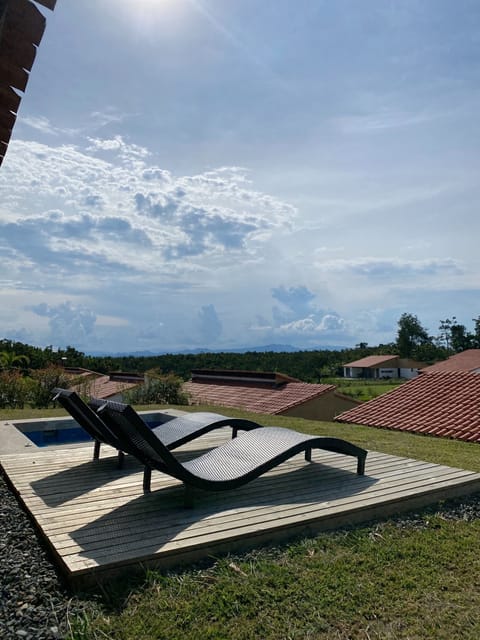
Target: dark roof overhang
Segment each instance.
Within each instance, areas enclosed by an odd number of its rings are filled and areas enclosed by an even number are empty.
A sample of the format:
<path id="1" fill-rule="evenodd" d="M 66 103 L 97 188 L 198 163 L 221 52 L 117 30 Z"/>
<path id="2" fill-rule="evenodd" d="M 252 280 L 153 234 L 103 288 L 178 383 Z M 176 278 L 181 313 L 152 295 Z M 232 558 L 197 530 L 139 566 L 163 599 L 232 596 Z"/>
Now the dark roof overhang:
<path id="1" fill-rule="evenodd" d="M 29 77 L 46 24 L 45 17 L 31 0 L 0 0 L 0 166 L 4 158 L 16 119 L 23 91 L 25 92 Z M 52 11 L 56 4 L 56 0 L 37 0 L 37 4 L 41 4 Z"/>

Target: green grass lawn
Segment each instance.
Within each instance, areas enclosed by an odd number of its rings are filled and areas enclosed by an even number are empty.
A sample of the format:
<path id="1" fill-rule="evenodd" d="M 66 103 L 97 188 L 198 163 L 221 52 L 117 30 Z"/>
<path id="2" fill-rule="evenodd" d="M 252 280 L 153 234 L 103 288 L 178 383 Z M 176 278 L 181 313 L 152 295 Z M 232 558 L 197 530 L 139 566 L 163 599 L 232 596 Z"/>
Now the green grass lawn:
<path id="1" fill-rule="evenodd" d="M 218 639 L 288 639 L 321 638 L 398 639 L 457 638 L 477 640 L 480 633 L 480 605 L 478 543 L 480 532 L 480 521 L 447 521 L 439 515 L 425 513 L 416 527 L 389 522 L 320 535 L 276 548 L 219 560 L 210 568 L 190 570 L 164 575 L 151 572 L 135 584 L 112 586 L 92 608 L 92 612 L 74 627 L 73 638 L 104 638 L 149 640 L 153 638 Z"/>
<path id="2" fill-rule="evenodd" d="M 339 639 L 446 639 L 477 640 L 480 636 L 480 518 L 472 506 L 470 516 L 449 517 L 448 505 L 435 505 L 408 518 L 387 519 L 291 542 L 278 547 L 262 548 L 243 555 L 214 559 L 204 565 L 167 573 L 145 572 L 141 575 L 114 580 L 103 587 L 78 595 L 84 601 L 86 613 L 83 618 L 70 619 L 72 639 L 164 640 L 185 639 Z M 366 427 L 271 416 L 254 416 L 241 411 L 220 409 L 232 415 L 253 417 L 263 424 L 275 424 L 313 433 L 338 436 L 370 449 L 480 471 L 480 445 Z M 0 412 L 0 419 L 20 418 L 20 412 Z M 196 407 L 196 410 L 216 410 L 211 407 Z M 37 416 L 48 415 L 42 410 Z"/>
<path id="3" fill-rule="evenodd" d="M 328 379 L 324 378 L 322 382 L 336 385 L 336 390 L 357 400 L 365 402 L 390 391 L 396 388 L 407 381 L 402 379 L 373 380 L 357 379 L 335 378 Z"/>

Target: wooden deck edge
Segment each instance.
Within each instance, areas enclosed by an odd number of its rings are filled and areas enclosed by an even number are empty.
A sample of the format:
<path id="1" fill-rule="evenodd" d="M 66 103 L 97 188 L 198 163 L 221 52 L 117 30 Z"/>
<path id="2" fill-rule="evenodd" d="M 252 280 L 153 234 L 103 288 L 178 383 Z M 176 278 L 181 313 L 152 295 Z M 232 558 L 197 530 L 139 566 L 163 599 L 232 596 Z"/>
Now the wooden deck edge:
<path id="1" fill-rule="evenodd" d="M 160 556 L 155 554 L 140 561 L 133 559 L 118 565 L 105 565 L 101 567 L 83 569 L 73 572 L 69 570 L 46 536 L 42 534 L 57 561 L 57 565 L 70 588 L 75 591 L 96 586 L 123 575 L 139 575 L 146 569 L 167 570 L 197 563 L 213 561 L 230 553 L 239 553 L 300 537 L 309 537 L 321 532 L 352 525 L 365 524 L 371 521 L 382 520 L 396 514 L 405 513 L 443 501 L 471 495 L 480 492 L 480 479 L 476 478 L 448 487 L 440 487 L 434 490 L 428 489 L 420 490 L 417 496 L 410 495 L 399 497 L 390 502 L 352 508 L 336 515 L 320 517 L 310 521 L 304 521 L 268 530 L 218 541 L 183 550 L 170 551 Z"/>
<path id="2" fill-rule="evenodd" d="M 39 524 L 22 495 L 10 478 L 0 461 L 0 472 L 9 489 L 11 490 L 28 519 L 37 536 L 43 543 L 50 557 L 53 564 L 61 578 L 67 585 L 72 586 L 71 580 L 72 578 L 71 573 L 67 566 L 47 535 Z"/>

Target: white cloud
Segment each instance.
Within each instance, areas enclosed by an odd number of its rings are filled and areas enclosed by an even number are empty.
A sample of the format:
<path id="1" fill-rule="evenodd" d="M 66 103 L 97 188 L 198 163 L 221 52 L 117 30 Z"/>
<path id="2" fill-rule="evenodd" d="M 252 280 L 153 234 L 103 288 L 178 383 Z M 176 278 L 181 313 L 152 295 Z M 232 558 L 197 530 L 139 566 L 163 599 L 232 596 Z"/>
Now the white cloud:
<path id="1" fill-rule="evenodd" d="M 42 133 L 57 136 L 62 134 L 71 136 L 78 133 L 78 129 L 61 128 L 52 124 L 49 119 L 44 116 L 26 116 L 22 118 L 22 123 L 33 129 Z"/>
<path id="2" fill-rule="evenodd" d="M 164 340 L 191 345 L 194 339 L 213 344 L 221 338 L 223 330 L 215 304 L 205 301 L 204 296 L 223 287 L 230 274 L 245 274 L 245 269 L 255 270 L 264 259 L 264 246 L 277 230 L 292 228 L 296 210 L 287 203 L 254 189 L 246 171 L 238 167 L 226 167 L 179 177 L 149 161 L 149 152 L 116 137 L 106 140 L 91 140 L 87 151 L 72 145 L 54 147 L 34 142 L 15 141 L 9 151 L 9 163 L 0 175 L 0 213 L 0 257 L 9 267 L 9 278 L 3 279 L 6 288 L 44 291 L 44 299 L 27 308 L 35 313 L 38 321 L 47 319 L 49 329 L 43 328 L 42 337 L 57 344 L 70 343 L 95 345 L 103 341 L 106 329 L 110 330 L 109 340 L 117 339 L 128 326 L 137 325 L 133 336 L 145 345 Z M 176 302 L 172 313 L 160 311 L 166 296 L 179 296 L 184 292 L 191 304 L 196 299 L 200 311 L 196 319 L 189 312 L 181 323 L 177 316 L 186 305 Z M 140 297 L 143 291 L 157 291 L 153 298 L 158 320 L 152 323 L 145 317 Z M 53 305 L 49 295 L 63 293 L 64 301 Z M 242 320 L 246 322 L 251 305 L 244 305 Z M 225 340 L 232 339 L 232 327 L 225 336 Z M 125 299 L 117 294 L 121 287 Z"/>
<path id="3" fill-rule="evenodd" d="M 29 309 L 39 316 L 48 318 L 49 322 L 51 339 L 57 346 L 62 347 L 75 344 L 84 347 L 88 345 L 88 341 L 94 332 L 96 320 L 96 315 L 92 310 L 82 306 L 75 306 L 69 301 L 54 307 L 44 303 L 34 306 Z"/>
<path id="4" fill-rule="evenodd" d="M 108 151 L 114 154 L 110 160 L 101 160 L 73 146 L 49 147 L 45 145 L 17 141 L 12 144 L 8 166 L 0 177 L 0 190 L 10 193 L 8 222 L 0 225 L 3 231 L 3 253 L 17 252 L 19 270 L 26 261 L 37 265 L 36 269 L 50 274 L 55 264 L 67 273 L 116 268 L 130 272 L 161 273 L 166 270 L 178 275 L 192 271 L 189 260 L 219 256 L 228 264 L 225 253 L 250 254 L 256 250 L 251 242 L 258 233 L 290 224 L 295 211 L 287 204 L 251 189 L 243 171 L 237 168 L 225 168 L 191 176 L 174 177 L 167 171 L 146 164 L 147 151 L 135 145 L 126 144 L 120 136 L 107 140 L 96 139 L 90 151 Z M 35 196 L 36 210 L 31 210 L 30 200 Z M 132 164 L 123 164 L 125 158 L 136 161 Z M 15 216 L 11 213 L 15 210 L 26 213 Z"/>
<path id="5" fill-rule="evenodd" d="M 314 334 L 320 332 L 320 326 L 312 316 L 309 317 L 295 320 L 289 323 L 284 324 L 278 327 L 278 332 L 287 334 L 293 333 L 310 334 Z"/>
<path id="6" fill-rule="evenodd" d="M 338 127 L 342 133 L 349 134 L 362 134 L 381 133 L 389 130 L 414 126 L 425 125 L 438 118 L 450 116 L 452 114 L 442 114 L 426 112 L 410 113 L 386 109 L 375 113 L 356 115 L 337 116 L 333 121 L 334 125 Z"/>
<path id="7" fill-rule="evenodd" d="M 305 3 L 294 13 L 288 3 L 212 3 L 207 12 L 192 10 L 192 2 L 155 2 L 155 9 L 113 1 L 67 3 L 44 37 L 0 175 L 0 332 L 22 327 L 38 342 L 51 341 L 51 318 L 25 309 L 38 305 L 90 310 L 97 319 L 78 334 L 92 348 L 192 348 L 209 338 L 219 347 L 266 344 L 280 339 L 298 346 L 386 342 L 394 337 L 397 318 L 405 311 L 416 313 L 427 327 L 454 313 L 466 325 L 475 317 L 479 278 L 478 147 L 475 136 L 479 103 L 477 39 L 480 13 L 444 3 L 346 3 Z M 60 313 L 66 336 L 76 323 Z"/>
<path id="8" fill-rule="evenodd" d="M 117 152 L 119 158 L 126 159 L 145 159 L 151 154 L 146 148 L 135 144 L 125 142 L 122 136 L 118 135 L 110 139 L 94 138 L 88 138 L 90 145 L 86 147 L 86 152 L 107 151 L 113 151 Z"/>
<path id="9" fill-rule="evenodd" d="M 461 274 L 464 270 L 462 263 L 458 260 L 450 258 L 442 258 L 438 259 L 432 258 L 420 260 L 409 260 L 393 258 L 384 258 L 365 257 L 361 258 L 341 259 L 317 262 L 317 266 L 328 272 L 347 272 L 353 275 L 391 281 L 418 276 L 426 277 L 431 276 L 438 276 L 442 274 Z"/>
<path id="10" fill-rule="evenodd" d="M 127 118 L 129 114 L 124 113 L 119 110 L 114 106 L 110 106 L 100 111 L 95 111 L 90 114 L 90 118 L 94 123 L 97 127 L 103 127 L 110 124 L 118 124 L 122 122 Z"/>
<path id="11" fill-rule="evenodd" d="M 323 315 L 319 314 L 297 319 L 291 322 L 281 325 L 275 329 L 275 333 L 288 337 L 288 339 L 296 342 L 298 338 L 311 340 L 312 338 L 317 347 L 323 340 L 346 340 L 350 341 L 351 337 L 349 333 L 349 329 L 346 321 L 337 314 L 333 313 L 326 313 Z"/>

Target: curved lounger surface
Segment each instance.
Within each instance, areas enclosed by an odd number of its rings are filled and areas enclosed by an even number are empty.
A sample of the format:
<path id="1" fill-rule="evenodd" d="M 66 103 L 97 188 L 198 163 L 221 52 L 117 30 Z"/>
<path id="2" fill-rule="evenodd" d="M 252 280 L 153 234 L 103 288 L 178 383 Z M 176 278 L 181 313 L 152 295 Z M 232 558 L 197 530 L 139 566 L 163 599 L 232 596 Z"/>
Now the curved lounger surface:
<path id="1" fill-rule="evenodd" d="M 135 419 L 136 414 L 130 406 L 110 403 L 99 410 L 101 416 L 107 420 L 106 416 L 115 421 L 118 438 L 124 441 L 134 451 L 134 455 L 145 465 L 144 480 L 144 491 L 150 491 L 151 470 L 155 469 L 181 480 L 186 488 L 186 505 L 192 506 L 192 488 L 217 491 L 234 489 L 252 480 L 297 454 L 304 453 L 307 460 L 311 460 L 311 450 L 316 448 L 357 457 L 357 474 L 363 475 L 367 451 L 342 439 L 310 435 L 279 427 L 264 427 L 249 431 L 185 463 L 180 462 L 170 451 L 160 437 L 146 426 L 138 423 Z"/>
<path id="2" fill-rule="evenodd" d="M 265 427 L 258 430 L 243 434 L 234 440 L 229 441 L 182 465 L 186 475 L 185 481 L 203 489 L 220 490 L 233 489 L 259 476 L 299 453 L 305 453 L 309 461 L 312 449 L 320 449 L 357 457 L 357 473 L 362 475 L 364 471 L 365 451 L 346 441 L 334 438 L 310 435 L 280 427 Z"/>
<path id="3" fill-rule="evenodd" d="M 147 427 L 169 450 L 174 449 L 215 429 L 230 425 L 232 429 L 232 437 L 236 438 L 238 430 L 248 430 L 257 429 L 261 427 L 258 423 L 246 419 L 229 417 L 224 415 L 210 412 L 194 412 L 167 421 L 151 429 Z M 112 431 L 117 432 L 118 424 L 116 416 L 128 409 L 129 418 L 133 425 L 139 428 L 147 426 L 142 417 L 129 405 L 113 401 L 108 401 L 92 398 L 89 402 L 89 406 L 99 414 Z"/>
<path id="4" fill-rule="evenodd" d="M 175 448 L 191 440 L 192 436 L 196 438 L 215 429 L 227 426 L 232 427 L 232 438 L 236 437 L 239 429 L 247 431 L 262 427 L 258 423 L 245 419 L 228 417 L 220 414 L 208 412 L 196 412 L 178 417 L 168 421 L 152 429 L 152 433 L 159 437 L 166 446 L 170 449 Z"/>

